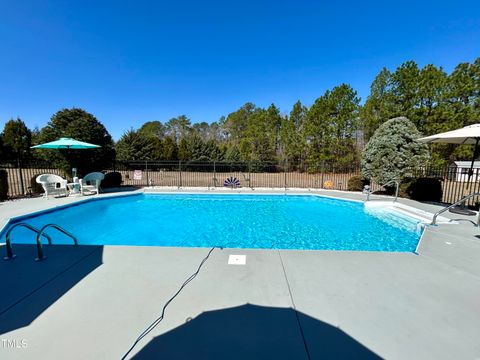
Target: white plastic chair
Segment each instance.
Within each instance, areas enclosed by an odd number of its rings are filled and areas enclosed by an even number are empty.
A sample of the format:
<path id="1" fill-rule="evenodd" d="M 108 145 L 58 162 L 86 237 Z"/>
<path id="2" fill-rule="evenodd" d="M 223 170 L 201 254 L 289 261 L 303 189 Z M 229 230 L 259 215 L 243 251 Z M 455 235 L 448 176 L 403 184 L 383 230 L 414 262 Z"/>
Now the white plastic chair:
<path id="1" fill-rule="evenodd" d="M 82 179 L 79 180 L 80 184 L 80 190 L 82 195 L 94 193 L 99 194 L 100 187 L 101 183 L 105 176 L 103 173 L 98 172 L 94 172 L 88 174 Z"/>
<path id="2" fill-rule="evenodd" d="M 45 191 L 44 196 L 46 199 L 50 195 L 62 195 L 67 196 L 68 194 L 67 185 L 68 181 L 57 175 L 53 174 L 42 174 L 36 177 L 36 182 L 42 185 L 43 190 Z"/>

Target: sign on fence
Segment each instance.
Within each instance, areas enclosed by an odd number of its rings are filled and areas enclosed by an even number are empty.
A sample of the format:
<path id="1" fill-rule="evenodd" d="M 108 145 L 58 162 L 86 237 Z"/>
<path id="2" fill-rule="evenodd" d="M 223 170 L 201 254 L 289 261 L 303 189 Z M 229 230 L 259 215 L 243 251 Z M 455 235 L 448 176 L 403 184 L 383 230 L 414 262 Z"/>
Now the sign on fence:
<path id="1" fill-rule="evenodd" d="M 134 170 L 133 177 L 134 180 L 142 180 L 142 170 Z"/>

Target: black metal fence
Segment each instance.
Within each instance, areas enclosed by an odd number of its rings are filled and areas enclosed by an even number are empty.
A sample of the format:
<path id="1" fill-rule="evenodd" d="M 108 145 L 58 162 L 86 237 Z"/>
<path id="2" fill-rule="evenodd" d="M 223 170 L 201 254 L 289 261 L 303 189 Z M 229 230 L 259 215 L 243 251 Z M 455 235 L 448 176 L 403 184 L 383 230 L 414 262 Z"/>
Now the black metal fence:
<path id="1" fill-rule="evenodd" d="M 480 169 L 473 169 L 473 174 L 469 175 L 469 168 L 460 168 L 452 166 L 440 167 L 431 167 L 427 166 L 412 170 L 410 175 L 414 178 L 435 178 L 440 180 L 442 185 L 442 202 L 447 203 L 453 203 L 474 192 L 480 192 Z M 480 198 L 475 197 L 466 202 L 469 205 L 476 205 Z"/>
<path id="2" fill-rule="evenodd" d="M 67 175 L 65 171 L 57 168 L 48 162 L 34 160 L 36 161 L 12 161 L 0 162 L 0 169 L 7 171 L 8 195 L 11 198 L 19 197 L 36 193 L 39 191 L 39 185 L 34 181 L 38 175 L 47 173 L 59 175 L 63 177 Z"/>
<path id="3" fill-rule="evenodd" d="M 313 168 L 304 164 L 293 164 L 286 162 L 227 162 L 184 162 L 180 161 L 168 162 L 136 161 L 138 162 L 116 162 L 114 169 L 105 171 L 116 171 L 121 173 L 124 185 L 143 186 L 199 187 L 223 187 L 228 180 L 232 178 L 238 180 L 241 187 L 260 188 L 325 188 L 343 190 L 347 190 L 348 180 L 353 176 L 359 174 L 359 167 L 333 167 L 324 165 L 319 172 L 311 169 Z"/>
<path id="4" fill-rule="evenodd" d="M 261 188 L 285 188 L 292 189 L 296 188 L 348 190 L 348 180 L 353 176 L 360 174 L 360 169 L 358 165 L 337 167 L 323 163 L 315 164 L 280 162 L 233 162 L 155 161 L 117 161 L 110 167 L 106 169 L 97 169 L 106 173 L 115 171 L 121 173 L 123 186 L 181 187 L 225 187 L 225 182 L 232 178 L 237 180 L 240 187 Z M 7 170 L 8 184 L 8 196 L 12 198 L 31 195 L 42 191 L 34 180 L 39 174 L 52 173 L 71 180 L 71 172 L 57 168 L 50 163 L 43 161 L 32 160 L 24 161 L 0 162 L 0 169 Z M 466 195 L 475 191 L 480 192 L 480 169 L 475 169 L 473 176 L 469 177 L 466 169 L 460 169 L 453 167 L 422 167 L 411 171 L 411 177 L 427 177 L 441 179 L 443 194 L 442 202 L 453 203 Z M 372 184 L 373 189 L 379 189 L 378 184 Z"/>

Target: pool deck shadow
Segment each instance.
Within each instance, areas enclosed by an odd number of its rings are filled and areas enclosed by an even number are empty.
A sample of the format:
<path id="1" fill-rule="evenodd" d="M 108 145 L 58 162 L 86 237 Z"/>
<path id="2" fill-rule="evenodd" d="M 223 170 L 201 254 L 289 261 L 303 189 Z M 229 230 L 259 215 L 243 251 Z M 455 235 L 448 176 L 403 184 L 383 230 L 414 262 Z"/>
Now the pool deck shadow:
<path id="1" fill-rule="evenodd" d="M 3 274 L 2 285 L 3 290 L 0 299 L 0 335 L 13 330 L 27 326 L 80 281 L 102 264 L 103 246 L 84 246 L 50 245 L 44 246 L 44 251 L 47 257 L 44 261 L 34 261 L 37 253 L 35 245 L 15 244 L 13 248 L 16 258 L 9 260 L 0 260 L 0 274 Z M 24 307 L 19 305 L 25 300 L 36 299 L 32 306 Z M 40 290 L 50 284 L 53 284 L 48 292 L 44 292 L 39 296 Z M 5 247 L 0 247 L 0 251 L 4 252 Z M 18 307 L 22 309 L 17 311 Z"/>

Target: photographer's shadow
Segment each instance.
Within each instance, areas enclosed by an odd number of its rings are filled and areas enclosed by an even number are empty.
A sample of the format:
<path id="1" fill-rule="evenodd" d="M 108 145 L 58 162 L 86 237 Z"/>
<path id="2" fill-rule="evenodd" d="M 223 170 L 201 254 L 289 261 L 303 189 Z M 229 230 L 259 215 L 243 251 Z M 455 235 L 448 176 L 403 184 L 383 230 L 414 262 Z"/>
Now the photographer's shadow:
<path id="1" fill-rule="evenodd" d="M 296 313 L 292 308 L 284 308 L 266 307 L 247 304 L 242 306 L 206 312 L 180 326 L 153 339 L 132 358 L 135 359 L 227 359 L 231 360 L 250 359 L 380 359 L 380 357 L 338 328 L 301 313 Z"/>

